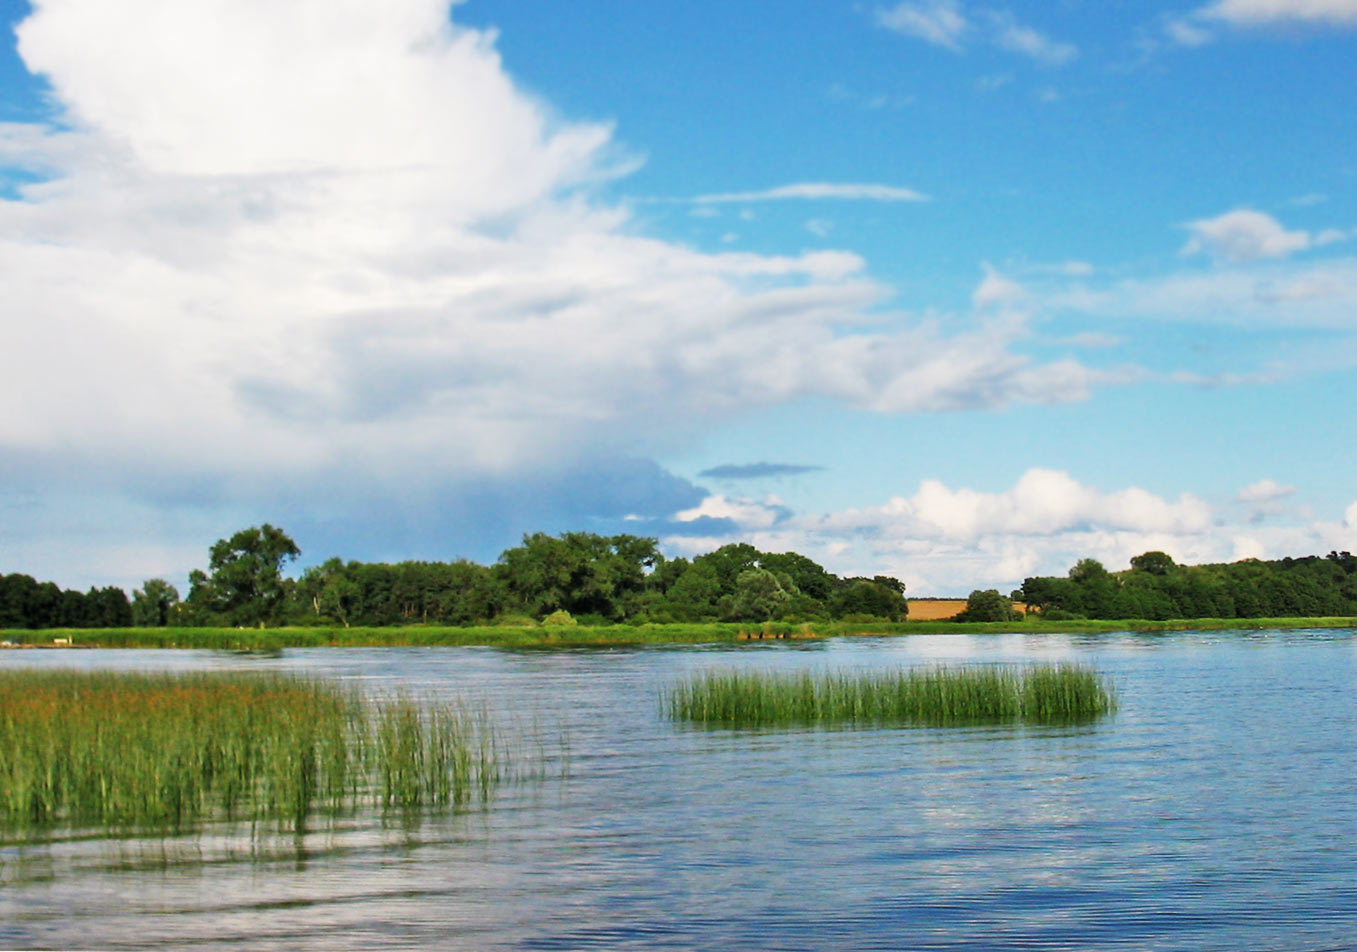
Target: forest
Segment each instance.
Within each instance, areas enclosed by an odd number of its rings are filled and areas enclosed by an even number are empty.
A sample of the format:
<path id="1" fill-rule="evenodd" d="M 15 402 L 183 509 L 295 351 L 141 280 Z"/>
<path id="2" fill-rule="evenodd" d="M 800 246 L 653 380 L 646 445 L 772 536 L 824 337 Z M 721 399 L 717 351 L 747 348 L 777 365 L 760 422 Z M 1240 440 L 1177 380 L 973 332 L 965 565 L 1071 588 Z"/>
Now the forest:
<path id="1" fill-rule="evenodd" d="M 1028 577 L 1011 598 L 1048 619 L 1167 619 L 1326 616 L 1357 616 L 1357 557 L 1348 552 L 1267 561 L 1251 559 L 1230 563 L 1179 565 L 1165 552 L 1153 551 L 1132 558 L 1129 570 L 1112 573 L 1094 559 L 1079 560 L 1064 577 Z"/>
<path id="2" fill-rule="evenodd" d="M 301 553 L 288 534 L 268 524 L 244 530 L 211 546 L 208 569 L 191 571 L 186 597 L 164 579 L 149 579 L 129 597 L 118 587 L 81 594 L 16 573 L 0 578 L 0 628 L 211 626 L 342 626 L 535 624 L 547 618 L 556 624 L 675 623 L 726 621 L 902 620 L 908 612 L 903 583 L 891 577 L 838 577 L 799 553 L 764 553 L 747 544 L 731 544 L 693 559 L 663 557 L 656 539 L 628 535 L 606 536 L 583 532 L 527 535 L 489 567 L 471 561 L 367 563 L 332 558 L 289 579 L 283 569 Z"/>
<path id="3" fill-rule="evenodd" d="M 192 570 L 186 597 L 164 579 L 149 579 L 129 595 L 115 586 L 73 592 L 19 573 L 0 577 L 0 628 L 224 627 L 573 624 L 586 625 L 787 621 L 899 622 L 909 614 L 904 584 L 891 576 L 839 577 L 798 552 L 766 553 L 746 543 L 733 543 L 692 559 L 664 557 L 655 538 L 580 532 L 530 534 L 488 566 L 469 561 L 369 563 L 332 558 L 289 578 L 284 570 L 301 552 L 285 531 L 266 524 L 235 533 L 210 547 L 207 570 Z M 1006 599 L 995 590 L 973 591 L 958 622 L 1019 621 L 1015 603 L 1047 620 L 1108 619 L 1146 620 L 1326 616 L 1357 616 L 1357 558 L 1348 552 L 1266 561 L 1252 559 L 1228 564 L 1180 565 L 1164 552 L 1148 552 L 1131 559 L 1130 569 L 1114 573 L 1092 558 L 1079 560 L 1064 577 L 1032 577 Z"/>

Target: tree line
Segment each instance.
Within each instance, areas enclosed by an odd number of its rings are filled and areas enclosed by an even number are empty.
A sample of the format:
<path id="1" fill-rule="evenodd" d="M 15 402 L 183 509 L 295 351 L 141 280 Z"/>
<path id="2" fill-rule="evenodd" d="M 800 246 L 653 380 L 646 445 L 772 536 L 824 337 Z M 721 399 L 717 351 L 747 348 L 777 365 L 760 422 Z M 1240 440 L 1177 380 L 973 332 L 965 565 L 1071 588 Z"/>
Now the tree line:
<path id="1" fill-rule="evenodd" d="M 1063 577 L 1032 577 L 1011 595 L 1047 618 L 1130 619 L 1163 620 L 1168 619 L 1357 616 L 1357 557 L 1346 551 L 1314 556 L 1266 561 L 1249 558 L 1240 562 L 1181 566 L 1164 552 L 1152 551 L 1132 558 L 1130 570 L 1113 573 L 1096 560 L 1083 558 Z"/>
<path id="2" fill-rule="evenodd" d="M 369 563 L 332 558 L 289 579 L 283 568 L 301 552 L 285 531 L 266 524 L 217 541 L 209 550 L 208 569 L 191 571 L 186 598 L 164 579 L 149 579 L 129 596 L 117 586 L 74 591 L 18 573 L 0 577 L 0 628 L 321 625 L 363 626 L 563 623 L 606 624 L 792 621 L 901 621 L 908 615 L 904 584 L 892 577 L 839 577 L 798 552 L 766 553 L 746 543 L 730 544 L 696 558 L 665 558 L 654 538 L 581 532 L 527 535 L 489 566 L 468 561 Z M 1009 621 L 1019 619 L 1013 601 L 1048 619 L 1141 619 L 1357 616 L 1357 557 L 1347 552 L 1271 561 L 1251 559 L 1227 564 L 1179 565 L 1166 553 L 1154 551 L 1132 558 L 1129 571 L 1111 572 L 1095 559 L 1082 559 L 1063 577 L 1031 577 L 1007 599 L 994 590 L 972 592 L 960 621 Z"/>
<path id="3" fill-rule="evenodd" d="M 892 577 L 839 577 L 797 552 L 765 553 L 746 543 L 731 544 L 693 559 L 664 557 L 655 538 L 575 532 L 527 535 L 489 567 L 471 561 L 368 563 L 332 558 L 289 579 L 283 568 L 301 552 L 285 531 L 267 524 L 242 530 L 210 547 L 208 569 L 191 571 L 185 598 L 164 579 L 150 579 L 128 599 L 121 589 L 103 589 L 122 598 L 119 614 L 54 613 L 26 594 L 29 588 L 61 590 L 25 576 L 8 576 L 0 590 L 0 628 L 305 625 L 382 626 L 412 624 L 457 625 L 553 622 L 582 624 L 859 620 L 901 621 L 908 613 L 904 584 Z"/>

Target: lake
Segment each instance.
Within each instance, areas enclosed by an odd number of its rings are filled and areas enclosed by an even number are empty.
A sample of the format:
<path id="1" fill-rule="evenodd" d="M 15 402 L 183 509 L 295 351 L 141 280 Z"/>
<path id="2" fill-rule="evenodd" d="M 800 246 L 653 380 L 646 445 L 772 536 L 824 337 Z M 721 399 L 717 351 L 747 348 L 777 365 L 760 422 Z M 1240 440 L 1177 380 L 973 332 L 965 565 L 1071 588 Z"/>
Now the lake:
<path id="1" fill-rule="evenodd" d="M 490 809 L 392 823 L 360 815 L 294 837 L 223 826 L 185 837 L 115 838 L 92 832 L 0 848 L 0 948 L 69 947 L 579 949 L 946 949 L 1329 950 L 1357 946 L 1357 631 L 1327 630 L 1097 635 L 947 635 L 621 650 L 510 652 L 484 648 L 295 650 L 275 658 L 169 651 L 11 651 L 0 654 L 1 667 L 289 670 L 358 681 L 373 693 L 400 689 L 487 704 L 517 744 L 531 775 L 503 785 Z M 868 670 L 938 663 L 1017 663 L 1067 660 L 1090 664 L 1110 679 L 1119 695 L 1118 713 L 1081 727 L 711 730 L 673 724 L 661 712 L 660 693 L 686 674 L 724 668 Z"/>

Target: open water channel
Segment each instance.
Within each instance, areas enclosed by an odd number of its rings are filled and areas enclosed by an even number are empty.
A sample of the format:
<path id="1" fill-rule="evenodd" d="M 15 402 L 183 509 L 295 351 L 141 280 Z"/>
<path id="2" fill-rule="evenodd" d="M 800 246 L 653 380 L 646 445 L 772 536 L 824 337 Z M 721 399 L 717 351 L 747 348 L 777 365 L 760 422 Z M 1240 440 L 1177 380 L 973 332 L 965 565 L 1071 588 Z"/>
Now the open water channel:
<path id="1" fill-rule="evenodd" d="M 93 834 L 0 849 L 0 948 L 99 948 L 814 949 L 1338 950 L 1357 946 L 1357 631 L 1297 631 L 1098 635 L 917 636 L 703 648 L 525 652 L 472 649 L 299 650 L 274 658 L 149 651 L 6 652 L 0 665 L 137 669 L 280 669 L 361 681 L 371 692 L 400 689 L 485 702 L 540 771 L 537 777 L 504 785 L 489 809 L 398 825 L 363 816 L 293 838 L 222 827 L 192 836 L 127 840 Z M 1017 663 L 1074 659 L 1109 676 L 1119 694 L 1119 712 L 1093 725 L 1075 728 L 707 730 L 675 725 L 661 712 L 660 693 L 684 675 L 713 668 L 874 669 L 937 663 Z"/>

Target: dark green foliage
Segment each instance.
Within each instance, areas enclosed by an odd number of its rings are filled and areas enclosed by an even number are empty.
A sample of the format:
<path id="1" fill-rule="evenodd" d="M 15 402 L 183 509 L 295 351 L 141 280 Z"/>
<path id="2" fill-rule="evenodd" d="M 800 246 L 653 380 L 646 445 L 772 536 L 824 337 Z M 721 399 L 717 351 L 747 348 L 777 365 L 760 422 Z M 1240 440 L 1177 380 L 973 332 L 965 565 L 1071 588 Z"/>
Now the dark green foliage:
<path id="1" fill-rule="evenodd" d="M 180 597 L 176 588 L 165 580 L 158 578 L 147 580 L 140 589 L 134 590 L 132 602 L 132 624 L 141 627 L 163 627 L 169 624 L 180 602 Z"/>
<path id="2" fill-rule="evenodd" d="M 784 575 L 780 580 L 778 575 L 766 569 L 756 567 L 747 569 L 737 577 L 735 596 L 731 603 L 730 616 L 732 620 L 755 621 L 767 621 L 779 616 L 792 598 L 793 593 L 786 588 L 792 584 Z"/>
<path id="3" fill-rule="evenodd" d="M 665 699 L 671 717 L 711 725 L 738 727 L 810 725 L 897 725 L 952 726 L 1019 722 L 1061 724 L 1088 720 L 1115 710 L 1115 697 L 1094 670 L 1069 664 L 1016 668 L 979 667 L 918 669 L 879 674 L 735 672 L 702 674 L 679 684 Z"/>
<path id="4" fill-rule="evenodd" d="M 266 524 L 237 532 L 229 539 L 220 540 L 210 548 L 211 575 L 205 579 L 207 599 L 211 610 L 238 624 L 263 626 L 279 619 L 286 589 L 282 575 L 283 562 L 295 559 L 301 553 L 295 542 L 280 529 Z"/>
<path id="5" fill-rule="evenodd" d="M 99 627 L 108 628 L 128 626 L 134 622 L 132 608 L 124 591 L 118 587 L 92 588 L 86 593 L 73 590 L 63 590 L 53 582 L 40 583 L 28 575 L 16 573 L 0 577 L 0 628 L 22 629 L 77 628 Z"/>
<path id="6" fill-rule="evenodd" d="M 876 576 L 872 579 L 852 578 L 843 580 L 830 601 L 830 607 L 833 617 L 873 617 L 889 621 L 899 621 L 908 615 L 908 605 L 904 595 L 905 586 L 896 579 L 885 576 Z"/>
<path id="7" fill-rule="evenodd" d="M 1049 619 L 1076 617 L 1163 620 L 1169 619 L 1350 616 L 1357 613 L 1357 559 L 1349 553 L 1332 552 L 1326 557 L 1287 558 L 1274 561 L 1246 560 L 1230 564 L 1178 565 L 1164 552 L 1149 552 L 1131 559 L 1131 570 L 1112 574 L 1092 559 L 1079 562 L 1065 579 L 1042 577 L 1027 579 L 1017 594 Z"/>
<path id="8" fill-rule="evenodd" d="M 972 591 L 967 601 L 967 608 L 956 617 L 957 622 L 1002 622 L 1018 620 L 1023 616 L 1019 613 L 1013 610 L 1011 600 L 1003 596 L 995 589 Z"/>

